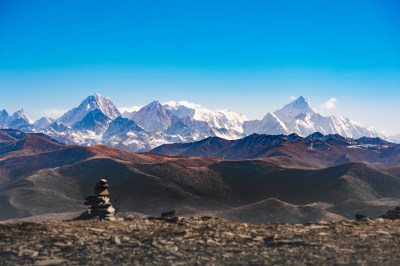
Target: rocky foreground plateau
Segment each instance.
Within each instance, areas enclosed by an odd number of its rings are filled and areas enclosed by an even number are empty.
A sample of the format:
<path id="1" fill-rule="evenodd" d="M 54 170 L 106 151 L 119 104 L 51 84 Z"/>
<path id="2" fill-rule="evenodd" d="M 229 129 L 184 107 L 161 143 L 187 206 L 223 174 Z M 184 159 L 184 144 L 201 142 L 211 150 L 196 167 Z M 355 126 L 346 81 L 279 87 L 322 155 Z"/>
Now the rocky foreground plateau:
<path id="1" fill-rule="evenodd" d="M 234 222 L 206 217 L 198 219 L 190 218 L 173 217 L 161 219 L 129 219 L 114 221 L 102 221 L 98 220 L 28 223 L 12 223 L 0 224 L 0 265 L 26 264 L 31 265 L 109 265 L 151 265 L 155 264 L 198 265 L 242 264 L 249 265 L 322 265 L 350 264 L 363 265 L 400 265 L 400 220 L 390 220 L 379 218 L 359 221 L 353 220 L 307 224 L 272 224 L 258 225 Z"/>

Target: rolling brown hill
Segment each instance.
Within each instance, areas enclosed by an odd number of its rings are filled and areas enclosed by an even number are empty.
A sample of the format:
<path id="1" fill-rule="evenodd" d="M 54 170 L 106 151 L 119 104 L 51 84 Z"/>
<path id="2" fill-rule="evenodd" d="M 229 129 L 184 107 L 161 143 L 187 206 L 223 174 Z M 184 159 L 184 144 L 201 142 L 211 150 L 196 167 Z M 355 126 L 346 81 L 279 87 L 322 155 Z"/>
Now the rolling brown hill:
<path id="1" fill-rule="evenodd" d="M 0 144 L 7 143 L 9 143 L 15 140 L 15 138 L 2 131 L 0 131 Z"/>
<path id="2" fill-rule="evenodd" d="M 400 178 L 400 164 L 399 164 L 384 170 L 384 172 L 390 175 L 395 176 Z"/>
<path id="3" fill-rule="evenodd" d="M 110 185 L 111 199 L 120 212 L 138 212 L 154 216 L 174 208 L 179 213 L 190 215 L 206 213 L 235 220 L 261 223 L 282 221 L 301 222 L 353 217 L 355 213 L 361 212 L 366 215 L 377 216 L 400 203 L 400 178 L 387 171 L 381 171 L 361 163 L 347 163 L 325 168 L 317 168 L 300 160 L 283 156 L 282 160 L 278 157 L 244 160 L 226 160 L 216 157 L 192 157 L 165 155 L 152 152 L 144 153 L 129 153 L 104 145 L 88 147 L 60 145 L 37 136 L 29 136 L 13 142 L 16 147 L 5 146 L 0 154 L 0 219 L 6 219 L 51 213 L 72 212 L 86 209 L 83 204 L 84 198 L 92 193 L 93 185 L 101 178 L 107 178 Z M 278 163 L 286 160 L 285 165 Z"/>
<path id="4" fill-rule="evenodd" d="M 325 221 L 342 220 L 346 218 L 326 211 L 328 204 L 320 204 L 298 205 L 290 204 L 274 198 L 269 199 L 234 208 L 227 210 L 217 211 L 211 215 L 221 218 L 238 222 L 246 222 L 258 224 L 265 223 L 272 223 L 278 221 L 282 223 L 307 223 L 317 221 Z"/>
<path id="5" fill-rule="evenodd" d="M 5 155 L 0 158 L 5 160 L 5 158 L 22 156 L 27 155 L 33 155 L 39 153 L 48 152 L 63 149 L 63 145 L 58 144 L 54 142 L 36 135 L 31 135 L 19 140 L 14 139 L 13 141 L 9 142 L 4 146 L 0 148 L 0 155 Z"/>

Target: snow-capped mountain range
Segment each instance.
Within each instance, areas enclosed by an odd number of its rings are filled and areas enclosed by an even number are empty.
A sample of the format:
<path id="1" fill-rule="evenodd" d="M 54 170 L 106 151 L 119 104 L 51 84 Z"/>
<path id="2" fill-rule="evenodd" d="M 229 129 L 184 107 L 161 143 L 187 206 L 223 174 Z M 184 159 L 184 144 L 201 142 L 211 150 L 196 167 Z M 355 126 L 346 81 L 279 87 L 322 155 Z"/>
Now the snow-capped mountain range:
<path id="1" fill-rule="evenodd" d="M 363 136 L 370 137 L 378 137 L 385 138 L 382 134 L 370 127 L 363 126 L 347 118 L 332 116 L 325 117 L 318 113 L 310 104 L 305 97 L 301 96 L 299 98 L 273 113 L 269 113 L 261 120 L 245 121 L 243 125 L 245 135 L 250 135 L 251 133 L 266 134 L 288 134 L 295 133 L 301 136 L 307 136 L 315 132 L 319 132 L 325 135 L 332 134 L 337 134 L 351 138 L 359 138 Z"/>
<path id="2" fill-rule="evenodd" d="M 164 103 L 155 101 L 132 112 L 126 112 L 122 114 L 109 98 L 96 94 L 86 98 L 79 106 L 70 110 L 58 119 L 42 118 L 33 123 L 23 109 L 10 115 L 4 110 L 0 111 L 0 128 L 11 128 L 29 132 L 44 133 L 59 141 L 69 144 L 89 145 L 104 144 L 128 151 L 147 151 L 163 144 L 189 142 L 197 141 L 211 136 L 215 136 L 229 140 L 242 138 L 253 133 L 274 135 L 295 133 L 301 136 L 307 136 L 315 132 L 320 132 L 325 135 L 336 134 L 351 138 L 370 137 L 379 137 L 388 139 L 372 128 L 363 126 L 347 118 L 331 116 L 325 117 L 318 113 L 303 96 L 272 113 L 267 113 L 263 120 L 249 120 L 243 115 L 227 110 L 210 110 L 199 105 L 183 101 L 177 102 L 171 101 Z"/>

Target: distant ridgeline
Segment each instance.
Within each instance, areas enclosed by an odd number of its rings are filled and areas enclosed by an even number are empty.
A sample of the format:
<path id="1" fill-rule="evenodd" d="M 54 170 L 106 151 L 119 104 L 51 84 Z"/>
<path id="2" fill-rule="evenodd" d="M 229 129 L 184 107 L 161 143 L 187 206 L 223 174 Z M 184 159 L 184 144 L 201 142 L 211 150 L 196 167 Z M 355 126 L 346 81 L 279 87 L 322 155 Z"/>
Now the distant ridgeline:
<path id="1" fill-rule="evenodd" d="M 197 142 L 187 143 L 165 144 L 158 147 L 152 150 L 154 152 L 172 155 L 180 155 L 192 157 L 205 156 L 215 156 L 226 159 L 242 160 L 245 159 L 268 158 L 282 164 L 289 162 L 295 163 L 304 162 L 302 164 L 317 167 L 326 167 L 348 162 L 362 162 L 376 168 L 386 168 L 400 163 L 400 145 L 386 141 L 377 137 L 375 138 L 363 137 L 358 139 L 346 138 L 339 135 L 326 135 L 316 132 L 305 138 L 301 137 L 294 133 L 289 135 L 265 135 L 253 134 L 244 138 L 236 140 L 227 140 L 216 137 L 210 137 Z"/>
<path id="2" fill-rule="evenodd" d="M 10 128 L 33 133 L 43 133 L 60 142 L 72 145 L 89 145 L 103 144 L 127 151 L 138 152 L 148 151 L 163 144 L 195 142 L 210 137 L 217 137 L 229 140 L 239 139 L 253 134 L 286 135 L 293 133 L 305 137 L 315 132 L 320 132 L 325 135 L 336 134 L 351 138 L 374 137 L 387 138 L 372 128 L 363 126 L 347 118 L 331 116 L 327 117 L 320 115 L 303 96 L 272 113 L 268 112 L 262 120 L 249 120 L 243 115 L 227 110 L 210 110 L 197 104 L 189 103 L 185 101 L 161 103 L 155 101 L 145 106 L 136 108 L 136 111 L 121 113 L 109 98 L 96 94 L 86 98 L 79 106 L 70 110 L 58 119 L 44 117 L 34 122 L 28 116 L 23 109 L 10 115 L 4 110 L 0 111 L 0 128 Z"/>

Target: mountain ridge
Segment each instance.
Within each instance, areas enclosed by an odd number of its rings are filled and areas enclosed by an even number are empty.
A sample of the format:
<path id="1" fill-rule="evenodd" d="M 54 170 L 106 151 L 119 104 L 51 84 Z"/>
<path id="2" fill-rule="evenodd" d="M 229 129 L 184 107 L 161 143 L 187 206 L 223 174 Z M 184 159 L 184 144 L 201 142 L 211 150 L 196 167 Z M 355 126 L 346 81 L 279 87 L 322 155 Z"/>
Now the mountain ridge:
<path id="1" fill-rule="evenodd" d="M 179 144 L 179 143 L 162 145 L 152 150 L 159 153 L 173 155 L 180 155 L 192 157 L 205 156 L 215 156 L 226 159 L 239 160 L 250 159 L 269 158 L 279 156 L 297 160 L 306 163 L 326 167 L 348 162 L 363 162 L 375 168 L 386 168 L 400 163 L 400 145 L 388 142 L 379 138 L 368 138 L 364 137 L 357 139 L 345 138 L 337 134 L 333 135 L 326 135 L 316 132 L 304 138 L 294 133 L 287 135 L 275 135 L 253 134 L 241 139 L 235 140 L 228 140 L 216 137 L 211 137 L 195 142 Z"/>
<path id="2" fill-rule="evenodd" d="M 11 128 L 33 133 L 43 133 L 66 144 L 89 145 L 105 144 L 133 152 L 150 150 L 164 144 L 193 142 L 209 137 L 219 137 L 231 140 L 243 138 L 254 133 L 261 134 L 289 135 L 295 133 L 304 137 L 318 131 L 325 135 L 334 134 L 339 134 L 345 137 L 385 137 L 371 128 L 364 127 L 347 118 L 331 116 L 325 117 L 319 114 L 311 105 L 306 98 L 302 96 L 274 112 L 268 112 L 262 120 L 248 120 L 244 115 L 240 115 L 226 109 L 222 110 L 210 110 L 199 105 L 183 101 L 178 102 L 170 101 L 162 104 L 156 100 L 132 112 L 121 113 L 109 98 L 96 94 L 88 97 L 82 101 L 78 107 L 73 108 L 57 119 L 42 118 L 35 122 L 31 121 L 23 109 L 9 116 L 6 110 L 0 112 L 0 128 Z M 128 130 L 122 128 L 118 131 L 113 122 L 118 119 L 117 124 L 123 121 L 118 117 L 123 117 L 135 123 L 141 130 L 131 125 Z M 113 130 L 108 130 L 109 126 L 113 126 Z M 125 121 L 126 125 L 130 124 Z"/>

